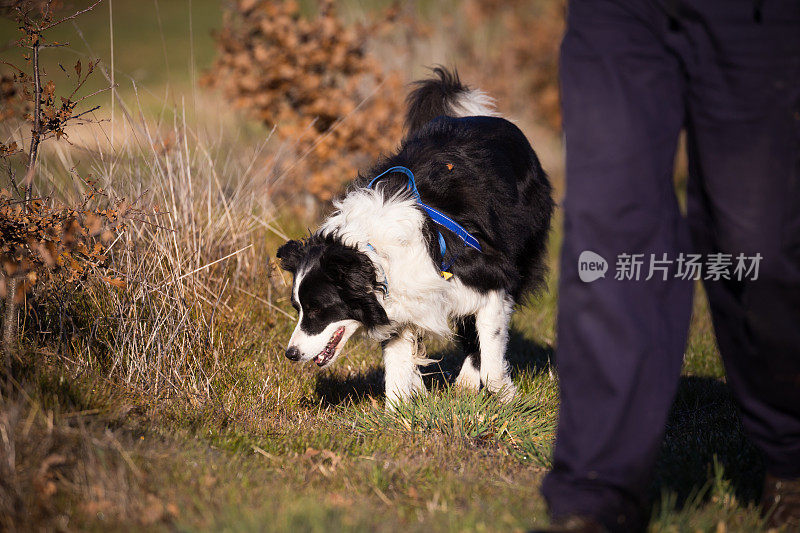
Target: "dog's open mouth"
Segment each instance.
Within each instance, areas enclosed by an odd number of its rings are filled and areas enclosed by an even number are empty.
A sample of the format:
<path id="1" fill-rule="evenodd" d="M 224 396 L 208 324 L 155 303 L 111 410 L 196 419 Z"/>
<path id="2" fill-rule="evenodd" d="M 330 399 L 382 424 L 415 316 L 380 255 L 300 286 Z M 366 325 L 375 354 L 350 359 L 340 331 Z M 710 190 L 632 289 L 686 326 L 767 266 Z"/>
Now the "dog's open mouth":
<path id="1" fill-rule="evenodd" d="M 317 365 L 321 367 L 329 362 L 336 352 L 337 345 L 339 344 L 345 331 L 345 326 L 340 326 L 335 332 L 327 344 L 323 351 L 318 354 L 314 359 Z"/>

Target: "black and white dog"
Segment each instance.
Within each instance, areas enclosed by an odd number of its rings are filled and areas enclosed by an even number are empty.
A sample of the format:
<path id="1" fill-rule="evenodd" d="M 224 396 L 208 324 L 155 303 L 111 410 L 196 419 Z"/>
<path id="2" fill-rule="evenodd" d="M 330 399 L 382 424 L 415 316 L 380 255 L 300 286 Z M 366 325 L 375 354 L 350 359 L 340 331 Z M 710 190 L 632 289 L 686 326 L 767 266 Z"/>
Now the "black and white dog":
<path id="1" fill-rule="evenodd" d="M 455 321 L 466 358 L 456 381 L 459 385 L 476 389 L 483 385 L 507 401 L 516 393 L 505 357 L 509 324 L 515 303 L 541 285 L 545 269 L 543 259 L 553 206 L 551 186 L 528 140 L 514 124 L 496 115 L 491 97 L 462 85 L 457 75 L 437 67 L 434 79 L 419 81 L 407 100 L 406 135 L 398 152 L 378 163 L 367 176 L 360 176 L 316 233 L 304 240 L 287 242 L 277 252 L 282 268 L 294 274 L 291 302 L 299 314 L 298 323 L 289 341 L 286 356 L 293 361 L 314 361 L 323 368 L 337 359 L 348 338 L 359 329 L 383 344 L 387 406 L 425 390 L 418 365 L 426 361 L 417 341 L 420 335 L 452 336 L 450 323 Z"/>

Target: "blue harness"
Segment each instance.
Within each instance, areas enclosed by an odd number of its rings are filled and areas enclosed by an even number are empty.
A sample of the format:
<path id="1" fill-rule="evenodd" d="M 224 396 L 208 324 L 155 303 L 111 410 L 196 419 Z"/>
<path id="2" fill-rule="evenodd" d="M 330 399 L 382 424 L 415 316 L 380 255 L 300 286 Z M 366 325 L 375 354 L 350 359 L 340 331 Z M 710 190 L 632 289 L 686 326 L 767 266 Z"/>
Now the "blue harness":
<path id="1" fill-rule="evenodd" d="M 477 239 L 472 235 L 462 226 L 444 214 L 432 207 L 422 202 L 416 184 L 414 175 L 410 169 L 402 166 L 396 166 L 388 169 L 371 180 L 367 187 L 372 188 L 375 183 L 386 174 L 399 172 L 405 174 L 408 179 L 407 189 L 411 191 L 412 195 L 418 204 L 431 218 L 435 223 L 446 228 L 455 234 L 463 241 L 466 246 L 482 252 L 482 249 Z M 455 254 L 449 263 L 445 263 L 445 257 L 447 250 L 445 240 L 441 232 L 437 231 L 440 250 L 442 260 L 441 265 L 441 272 L 447 272 L 457 258 Z"/>

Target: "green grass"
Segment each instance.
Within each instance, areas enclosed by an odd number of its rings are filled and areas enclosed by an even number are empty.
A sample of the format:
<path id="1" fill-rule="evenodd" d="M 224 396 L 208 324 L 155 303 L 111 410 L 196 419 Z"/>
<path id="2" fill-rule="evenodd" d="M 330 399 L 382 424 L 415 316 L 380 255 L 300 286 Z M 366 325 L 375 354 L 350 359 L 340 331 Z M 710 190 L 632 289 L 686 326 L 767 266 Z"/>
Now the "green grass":
<path id="1" fill-rule="evenodd" d="M 519 395 L 513 402 L 506 404 L 487 394 L 461 391 L 454 387 L 437 388 L 429 395 L 418 396 L 410 401 L 395 403 L 390 411 L 374 409 L 371 405 L 353 423 L 353 428 L 363 431 L 385 433 L 390 440 L 398 433 L 437 435 L 452 441 L 459 440 L 475 445 L 503 449 L 523 460 L 530 460 L 541 466 L 550 466 L 550 442 L 556 423 L 554 410 L 550 409 L 557 390 L 551 380 L 533 380 L 529 385 L 535 387 Z"/>
<path id="2" fill-rule="evenodd" d="M 171 104 L 180 104 L 181 96 L 191 97 L 193 84 L 212 63 L 215 52 L 212 32 L 221 27 L 221 0 L 107 0 L 75 20 L 65 22 L 46 33 L 48 41 L 67 44 L 66 48 L 45 49 L 41 52 L 43 71 L 55 82 L 59 95 L 71 92 L 74 76 L 73 66 L 78 59 L 86 66 L 89 60 L 100 60 L 110 74 L 112 62 L 110 28 L 113 20 L 114 51 L 113 60 L 115 79 L 122 97 L 133 100 L 135 82 L 140 101 L 146 109 L 157 110 L 165 101 Z M 10 43 L 21 35 L 14 20 L 0 17 L 0 44 Z M 96 71 L 79 94 L 85 95 L 110 86 L 100 71 Z M 107 115 L 110 110 L 110 94 L 106 92 L 83 102 L 84 109 L 100 104 Z M 13 47 L 3 52 L 3 60 L 24 68 L 23 51 Z M 62 17 L 90 5 L 87 0 L 66 3 L 67 7 L 58 12 Z"/>

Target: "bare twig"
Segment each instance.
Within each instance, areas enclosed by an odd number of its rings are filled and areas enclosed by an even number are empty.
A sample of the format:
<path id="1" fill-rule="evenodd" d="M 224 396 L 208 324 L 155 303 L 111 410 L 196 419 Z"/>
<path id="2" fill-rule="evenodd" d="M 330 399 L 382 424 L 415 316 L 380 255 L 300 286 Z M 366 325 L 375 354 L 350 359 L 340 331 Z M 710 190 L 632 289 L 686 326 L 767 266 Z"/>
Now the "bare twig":
<path id="1" fill-rule="evenodd" d="M 97 95 L 110 90 L 116 89 L 119 86 L 115 85 L 111 85 L 113 86 L 106 87 L 98 90 L 90 94 L 84 96 L 71 103 L 77 104 L 86 99 Z M 101 106 L 97 106 L 80 114 L 84 114 L 93 111 L 99 108 Z M 76 91 L 74 91 L 70 97 L 75 94 Z"/>
<path id="2" fill-rule="evenodd" d="M 4 61 L 0 60 L 0 64 L 1 64 L 5 65 L 14 69 L 20 74 L 25 74 L 23 73 L 25 72 L 15 65 L 6 61 Z"/>
<path id="3" fill-rule="evenodd" d="M 17 195 L 21 197 L 20 191 L 16 181 L 14 171 L 9 167 L 7 170 L 10 183 L 14 189 L 17 194 Z"/>
<path id="4" fill-rule="evenodd" d="M 84 9 L 74 13 L 57 21 L 45 25 L 39 28 L 39 32 L 41 32 L 49 29 L 69 20 L 75 19 L 79 16 L 92 10 L 99 4 L 104 0 L 98 0 L 88 7 Z"/>
<path id="5" fill-rule="evenodd" d="M 5 359 L 6 374 L 10 376 L 10 370 L 14 351 L 17 325 L 17 310 L 16 297 L 18 282 L 16 276 L 10 275 L 6 275 L 6 282 L 7 288 L 3 334 L 3 348 Z"/>
<path id="6" fill-rule="evenodd" d="M 224 260 L 229 258 L 242 252 L 252 247 L 254 245 L 250 244 L 249 245 L 227 255 L 203 266 L 199 267 L 168 282 L 164 286 L 169 285 L 196 273 Z"/>
<path id="7" fill-rule="evenodd" d="M 62 122 L 62 124 L 66 124 L 69 120 L 74 120 L 81 117 L 82 116 L 97 110 L 102 106 L 98 105 L 97 106 L 82 112 L 76 115 L 69 117 Z"/>
<path id="8" fill-rule="evenodd" d="M 25 188 L 25 198 L 27 202 L 30 198 L 32 193 L 32 185 L 38 153 L 41 134 L 41 82 L 39 64 L 39 57 L 40 35 L 35 35 L 31 48 L 32 52 L 33 83 L 34 97 L 34 110 L 32 130 L 32 135 L 27 168 L 23 184 Z"/>
<path id="9" fill-rule="evenodd" d="M 43 12 L 43 19 L 45 20 L 49 19 L 49 18 L 51 14 L 51 8 L 52 0 L 48 0 L 46 4 L 45 8 Z"/>
<path id="10" fill-rule="evenodd" d="M 93 71 L 97 64 L 101 61 L 99 59 L 92 63 L 90 62 L 89 66 L 87 69 L 86 74 L 82 79 L 78 75 L 78 82 L 68 97 L 69 100 L 72 100 L 73 96 L 81 89 L 86 82 Z M 111 87 L 101 89 L 95 92 L 85 96 L 73 102 L 74 105 L 85 99 L 110 89 Z"/>
<path id="11" fill-rule="evenodd" d="M 69 46 L 69 43 L 40 43 L 39 47 L 40 49 L 47 48 L 60 48 Z"/>
<path id="12" fill-rule="evenodd" d="M 295 317 L 286 312 L 282 309 L 268 301 L 258 296 L 238 287 L 236 287 L 239 291 L 265 304 L 271 308 L 279 312 L 291 320 L 295 320 Z"/>

